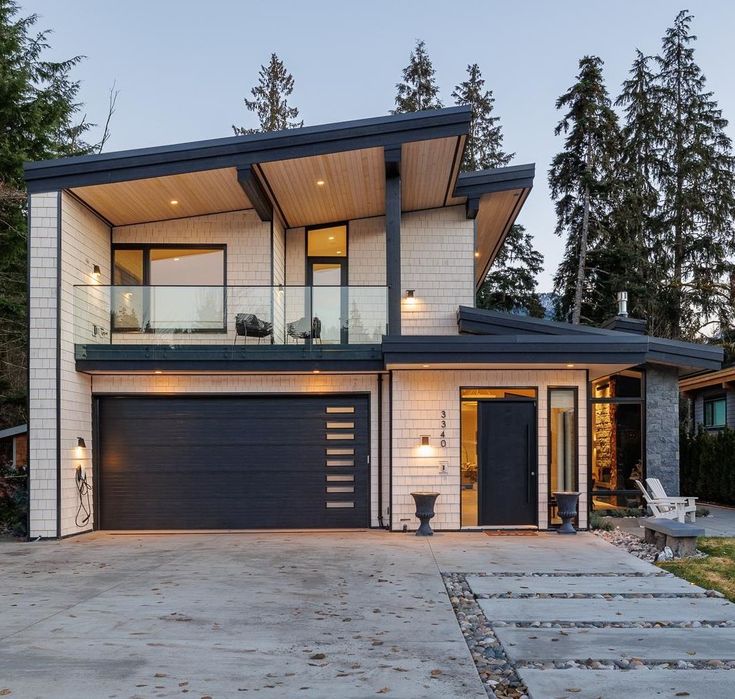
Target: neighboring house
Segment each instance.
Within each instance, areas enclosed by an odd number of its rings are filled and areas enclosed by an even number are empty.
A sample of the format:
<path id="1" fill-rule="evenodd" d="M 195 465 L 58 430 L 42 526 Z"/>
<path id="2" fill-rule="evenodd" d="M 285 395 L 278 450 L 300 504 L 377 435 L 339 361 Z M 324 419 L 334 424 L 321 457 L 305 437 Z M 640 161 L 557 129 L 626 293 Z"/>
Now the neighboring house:
<path id="1" fill-rule="evenodd" d="M 28 426 L 24 424 L 0 430 L 0 459 L 10 463 L 16 468 L 26 468 L 28 461 Z"/>
<path id="2" fill-rule="evenodd" d="M 689 420 L 691 429 L 696 429 L 701 426 L 708 430 L 719 430 L 725 428 L 735 429 L 735 367 L 729 367 L 718 371 L 709 372 L 684 378 L 680 382 L 680 390 L 683 397 L 687 399 L 689 410 Z"/>
<path id="3" fill-rule="evenodd" d="M 110 530 L 385 527 L 398 531 L 417 527 L 411 491 L 438 491 L 436 529 L 552 526 L 557 520 L 551 492 L 561 489 L 581 490 L 579 526 L 586 527 L 590 507 L 625 506 L 634 496 L 632 476 L 659 476 L 673 495 L 678 487 L 678 381 L 681 373 L 720 368 L 720 349 L 645 337 L 638 322 L 618 317 L 605 328 L 581 327 L 475 309 L 475 294 L 532 187 L 534 167 L 528 164 L 462 175 L 458 172 L 470 120 L 470 109 L 461 107 L 224 139 L 28 164 L 25 171 L 30 197 L 30 408 L 31 537 L 67 536 L 93 527 Z M 87 525 L 76 526 L 78 466 L 92 488 L 93 517 Z"/>

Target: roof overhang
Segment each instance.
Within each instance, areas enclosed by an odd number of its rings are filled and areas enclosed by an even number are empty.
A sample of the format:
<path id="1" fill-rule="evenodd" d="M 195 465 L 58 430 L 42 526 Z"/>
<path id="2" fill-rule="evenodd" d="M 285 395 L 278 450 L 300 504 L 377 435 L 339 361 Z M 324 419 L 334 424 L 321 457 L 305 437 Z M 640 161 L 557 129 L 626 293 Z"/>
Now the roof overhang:
<path id="1" fill-rule="evenodd" d="M 679 383 L 680 390 L 685 393 L 707 388 L 731 388 L 735 387 L 735 367 L 728 367 L 717 371 L 712 371 L 698 374 L 681 379 Z"/>
<path id="2" fill-rule="evenodd" d="M 535 174 L 535 164 L 524 164 L 513 166 L 459 174 L 454 192 L 454 197 L 466 199 L 467 215 L 476 219 L 476 243 L 475 278 L 477 289 L 482 284 L 508 232 L 515 221 L 532 188 Z"/>
<path id="3" fill-rule="evenodd" d="M 717 349 L 659 339 L 620 333 L 619 336 L 569 334 L 571 335 L 421 336 L 388 337 L 384 339 L 383 350 L 386 368 L 398 368 L 402 366 L 443 365 L 498 365 L 582 368 L 592 365 L 609 365 L 617 367 L 630 367 L 650 363 L 673 366 L 685 371 L 719 367 L 722 355 Z"/>
<path id="4" fill-rule="evenodd" d="M 402 211 L 410 211 L 464 204 L 466 196 L 454 196 L 471 117 L 471 109 L 465 106 L 218 139 L 205 141 L 28 163 L 23 168 L 29 193 L 67 190 L 90 206 L 113 226 L 252 209 L 266 222 L 276 213 L 289 228 L 385 214 L 385 180 L 388 154 L 399 153 L 402 184 Z"/>

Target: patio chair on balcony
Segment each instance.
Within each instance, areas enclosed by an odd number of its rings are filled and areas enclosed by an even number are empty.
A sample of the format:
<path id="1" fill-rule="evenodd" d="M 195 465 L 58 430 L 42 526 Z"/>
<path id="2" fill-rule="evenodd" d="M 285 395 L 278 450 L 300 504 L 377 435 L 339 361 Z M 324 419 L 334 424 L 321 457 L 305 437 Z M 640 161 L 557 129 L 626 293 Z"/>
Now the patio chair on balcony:
<path id="1" fill-rule="evenodd" d="M 296 321 L 287 324 L 287 335 L 297 340 L 319 340 L 321 343 L 321 321 L 315 315 L 310 325 L 308 318 L 303 317 Z"/>
<path id="2" fill-rule="evenodd" d="M 238 313 L 235 318 L 235 325 L 236 333 L 233 344 L 236 344 L 238 336 L 245 336 L 245 344 L 247 344 L 247 337 L 253 337 L 258 338 L 258 345 L 262 339 L 271 336 L 273 331 L 271 323 L 261 320 L 254 314 L 250 314 Z"/>

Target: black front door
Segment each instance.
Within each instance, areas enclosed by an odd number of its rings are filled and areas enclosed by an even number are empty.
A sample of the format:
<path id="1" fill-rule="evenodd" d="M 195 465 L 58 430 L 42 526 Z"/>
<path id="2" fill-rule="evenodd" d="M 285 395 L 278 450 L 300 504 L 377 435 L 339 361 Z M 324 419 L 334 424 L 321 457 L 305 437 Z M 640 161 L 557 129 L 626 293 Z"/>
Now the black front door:
<path id="1" fill-rule="evenodd" d="M 478 480 L 479 502 L 479 525 L 498 526 L 516 526 L 537 524 L 536 437 L 536 404 L 535 400 L 513 399 L 478 401 L 478 447 L 479 467 Z"/>

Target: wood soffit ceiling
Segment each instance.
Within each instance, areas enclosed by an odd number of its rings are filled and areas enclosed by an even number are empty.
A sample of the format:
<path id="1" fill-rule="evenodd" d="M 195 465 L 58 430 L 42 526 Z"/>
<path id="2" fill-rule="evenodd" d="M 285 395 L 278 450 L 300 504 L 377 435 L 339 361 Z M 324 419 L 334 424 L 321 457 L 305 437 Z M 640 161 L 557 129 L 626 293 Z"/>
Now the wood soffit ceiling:
<path id="1" fill-rule="evenodd" d="M 383 215 L 385 204 L 385 167 L 382 147 L 260 163 L 256 168 L 257 174 L 291 227 L 322 224 L 359 218 Z M 238 182 L 236 167 L 72 188 L 72 192 L 114 225 L 121 225 L 181 218 L 254 208 Z M 459 159 L 465 136 L 403 143 L 401 168 L 402 186 L 402 211 L 410 211 L 462 204 L 466 198 L 451 196 L 459 168 Z M 489 257 L 493 255 L 510 219 L 518 209 L 518 199 L 526 197 L 527 189 L 486 194 L 482 197 L 477 218 L 477 247 L 476 274 L 481 275 Z"/>

